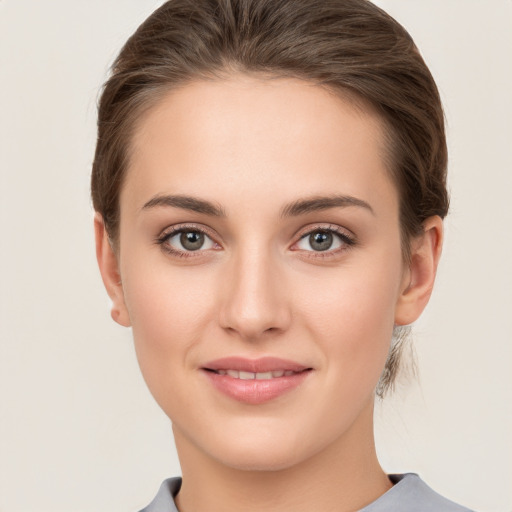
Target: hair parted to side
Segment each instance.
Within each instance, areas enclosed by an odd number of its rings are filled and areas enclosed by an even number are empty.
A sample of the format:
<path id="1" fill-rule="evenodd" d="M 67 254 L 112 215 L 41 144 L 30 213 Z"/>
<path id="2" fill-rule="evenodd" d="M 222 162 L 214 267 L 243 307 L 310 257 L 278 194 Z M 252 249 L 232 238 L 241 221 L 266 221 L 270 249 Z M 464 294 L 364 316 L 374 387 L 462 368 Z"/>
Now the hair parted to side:
<path id="1" fill-rule="evenodd" d="M 262 74 L 270 78 L 287 77 L 307 80 L 345 96 L 358 98 L 375 110 L 382 120 L 387 144 L 387 166 L 399 192 L 401 233 L 404 258 L 409 258 L 409 240 L 421 233 L 423 222 L 432 215 L 446 216 L 449 202 L 446 187 L 447 153 L 443 111 L 437 87 L 424 61 L 407 31 L 390 16 L 367 0 L 170 0 L 155 11 L 127 41 L 113 65 L 111 75 L 104 87 L 99 104 L 97 143 L 91 182 L 93 207 L 101 214 L 113 246 L 117 249 L 119 222 L 119 195 L 130 160 L 130 147 L 137 120 L 171 90 L 195 80 L 224 79 L 234 72 Z M 380 397 L 393 387 L 400 361 L 404 337 L 397 331 L 377 392 Z"/>

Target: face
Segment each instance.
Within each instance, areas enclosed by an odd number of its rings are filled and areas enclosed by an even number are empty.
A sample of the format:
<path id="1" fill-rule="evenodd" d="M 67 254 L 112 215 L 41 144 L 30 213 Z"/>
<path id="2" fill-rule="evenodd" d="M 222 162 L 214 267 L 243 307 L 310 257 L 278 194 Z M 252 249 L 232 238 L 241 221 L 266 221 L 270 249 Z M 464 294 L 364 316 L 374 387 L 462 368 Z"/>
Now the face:
<path id="1" fill-rule="evenodd" d="M 395 322 L 401 316 L 403 295 L 412 277 L 402 261 L 397 193 L 384 164 L 383 136 L 378 118 L 319 87 L 296 79 L 263 80 L 235 75 L 230 80 L 194 83 L 172 92 L 142 119 L 136 130 L 131 161 L 120 199 L 121 214 L 119 263 L 121 298 L 114 301 L 118 322 L 132 325 L 136 350 L 142 373 L 155 399 L 171 419 L 178 444 L 187 444 L 204 457 L 233 468 L 288 468 L 358 436 L 370 436 L 374 390 L 385 363 Z"/>

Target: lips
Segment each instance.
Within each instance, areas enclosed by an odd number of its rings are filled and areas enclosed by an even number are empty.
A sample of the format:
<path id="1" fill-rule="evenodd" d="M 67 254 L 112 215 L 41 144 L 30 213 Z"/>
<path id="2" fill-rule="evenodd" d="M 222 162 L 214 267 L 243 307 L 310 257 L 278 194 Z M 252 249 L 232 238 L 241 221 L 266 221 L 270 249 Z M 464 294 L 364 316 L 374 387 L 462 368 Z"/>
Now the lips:
<path id="1" fill-rule="evenodd" d="M 230 357 L 209 362 L 201 368 L 215 388 L 230 398 L 248 404 L 256 405 L 273 400 L 298 387 L 307 377 L 313 369 L 292 361 L 271 357 L 266 357 L 254 360 L 237 357 Z"/>

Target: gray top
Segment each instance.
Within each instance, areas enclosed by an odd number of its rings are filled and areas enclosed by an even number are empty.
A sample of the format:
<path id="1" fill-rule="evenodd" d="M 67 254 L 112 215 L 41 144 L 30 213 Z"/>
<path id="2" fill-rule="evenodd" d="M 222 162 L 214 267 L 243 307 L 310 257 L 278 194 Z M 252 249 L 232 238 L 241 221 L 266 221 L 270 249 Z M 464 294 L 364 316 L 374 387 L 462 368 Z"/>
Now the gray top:
<path id="1" fill-rule="evenodd" d="M 456 504 L 438 494 L 425 484 L 417 474 L 409 473 L 398 475 L 388 475 L 394 486 L 375 501 L 362 509 L 358 512 L 472 512 L 468 509 Z M 174 500 L 181 486 L 181 477 L 166 479 L 162 484 L 155 499 L 145 508 L 139 512 L 178 512 Z"/>

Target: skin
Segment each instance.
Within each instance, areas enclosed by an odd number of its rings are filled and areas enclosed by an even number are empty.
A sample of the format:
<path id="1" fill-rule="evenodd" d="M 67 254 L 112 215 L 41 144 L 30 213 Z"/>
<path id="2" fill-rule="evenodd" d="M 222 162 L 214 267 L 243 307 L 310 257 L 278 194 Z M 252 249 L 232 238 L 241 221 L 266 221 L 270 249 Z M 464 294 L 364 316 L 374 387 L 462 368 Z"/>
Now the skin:
<path id="1" fill-rule="evenodd" d="M 234 75 L 224 81 L 196 82 L 169 93 L 137 126 L 130 165 L 120 196 L 121 215 L 119 253 L 112 252 L 99 213 L 95 221 L 98 264 L 113 304 L 112 316 L 120 325 L 132 326 L 138 360 L 148 387 L 171 420 L 183 473 L 183 486 L 176 500 L 181 512 L 273 509 L 277 511 L 356 510 L 378 498 L 392 486 L 376 458 L 373 436 L 373 392 L 384 367 L 394 326 L 413 323 L 429 301 L 441 248 L 442 222 L 437 216 L 426 220 L 424 234 L 411 242 L 411 262 L 402 261 L 397 191 L 385 166 L 382 128 L 378 116 L 317 86 L 295 79 L 264 80 L 253 76 Z M 241 403 L 218 392 L 200 369 L 207 361 L 233 355 L 251 358 L 274 356 L 295 361 L 313 369 L 299 387 L 260 406 Z M 300 200 L 334 195 L 349 196 L 369 205 L 350 204 L 283 216 L 283 208 Z M 195 197 L 212 203 L 224 212 L 222 217 L 164 204 L 143 208 L 153 198 L 171 194 Z M 203 250 L 186 252 L 176 235 L 162 244 L 155 241 L 185 224 L 187 230 L 202 229 L 209 235 Z M 334 249 L 315 251 L 305 234 L 320 229 L 335 229 L 352 240 L 352 245 L 334 235 Z M 167 252 L 169 244 L 182 255 Z"/>

